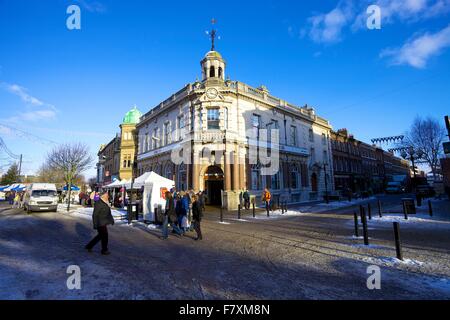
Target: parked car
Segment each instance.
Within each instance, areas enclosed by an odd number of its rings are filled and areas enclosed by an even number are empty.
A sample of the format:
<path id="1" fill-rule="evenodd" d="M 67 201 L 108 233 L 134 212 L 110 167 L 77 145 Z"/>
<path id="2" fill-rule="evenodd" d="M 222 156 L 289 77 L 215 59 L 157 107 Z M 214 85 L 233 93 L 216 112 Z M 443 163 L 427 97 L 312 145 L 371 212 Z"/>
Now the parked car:
<path id="1" fill-rule="evenodd" d="M 41 183 L 33 183 L 28 187 L 24 196 L 24 209 L 29 213 L 36 211 L 57 211 L 58 199 L 57 189 L 55 184 Z"/>
<path id="2" fill-rule="evenodd" d="M 386 193 L 395 194 L 403 193 L 405 192 L 405 188 L 401 183 L 396 181 L 391 181 L 393 182 L 388 182 L 385 191 Z"/>

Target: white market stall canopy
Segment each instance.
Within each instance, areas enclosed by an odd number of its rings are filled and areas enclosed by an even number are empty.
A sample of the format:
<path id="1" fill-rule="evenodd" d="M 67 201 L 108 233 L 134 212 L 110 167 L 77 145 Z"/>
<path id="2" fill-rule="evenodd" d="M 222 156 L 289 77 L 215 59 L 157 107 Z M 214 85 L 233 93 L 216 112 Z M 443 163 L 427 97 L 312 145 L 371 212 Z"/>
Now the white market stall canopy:
<path id="1" fill-rule="evenodd" d="M 142 187 L 142 186 L 149 185 L 154 183 L 158 183 L 163 185 L 168 186 L 174 187 L 174 181 L 161 176 L 155 172 L 151 171 L 152 172 L 146 172 L 139 177 L 135 179 L 133 186 L 133 188 L 137 188 L 138 189 Z"/>
<path id="2" fill-rule="evenodd" d="M 165 196 L 164 191 L 172 189 L 175 185 L 174 181 L 161 176 L 156 173 L 152 171 L 153 172 L 147 172 L 142 175 L 135 180 L 133 187 L 138 189 L 144 187 L 143 198 L 143 208 L 144 220 L 151 221 L 155 221 L 154 208 L 159 206 L 165 209 Z"/>
<path id="3" fill-rule="evenodd" d="M 17 183 L 16 184 L 12 184 L 12 185 L 4 189 L 3 192 L 7 192 L 11 191 L 15 189 L 23 189 L 27 187 L 23 184 Z"/>
<path id="4" fill-rule="evenodd" d="M 103 187 L 104 188 L 117 188 L 124 187 L 128 189 L 131 185 L 131 181 L 123 179 L 124 180 L 117 180 L 110 184 Z"/>

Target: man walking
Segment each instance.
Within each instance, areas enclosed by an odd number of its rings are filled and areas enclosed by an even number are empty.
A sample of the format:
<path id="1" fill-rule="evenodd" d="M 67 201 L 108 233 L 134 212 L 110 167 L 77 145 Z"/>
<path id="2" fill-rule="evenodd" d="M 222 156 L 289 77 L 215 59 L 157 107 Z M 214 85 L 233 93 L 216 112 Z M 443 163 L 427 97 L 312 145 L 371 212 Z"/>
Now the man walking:
<path id="1" fill-rule="evenodd" d="M 107 192 L 103 192 L 99 201 L 95 202 L 93 214 L 93 225 L 94 229 L 96 229 L 98 233 L 85 247 L 89 252 L 92 252 L 92 249 L 100 240 L 102 245 L 101 254 L 105 255 L 109 255 L 110 253 L 108 250 L 108 234 L 107 225 L 114 225 L 114 220 L 112 215 L 111 210 L 108 204 L 109 196 Z"/>
<path id="2" fill-rule="evenodd" d="M 196 231 L 197 235 L 198 236 L 194 239 L 197 240 L 202 240 L 201 224 L 202 214 L 202 209 L 199 203 L 196 195 L 195 194 L 192 198 L 192 206 L 193 220 L 194 230 Z"/>
<path id="3" fill-rule="evenodd" d="M 164 219 L 162 229 L 162 239 L 167 239 L 168 237 L 168 229 L 169 217 L 174 215 L 175 213 L 174 200 L 171 193 L 168 190 L 165 194 L 166 200 L 166 202 L 164 214 Z"/>
<path id="4" fill-rule="evenodd" d="M 244 206 L 246 210 L 249 210 L 250 208 L 250 196 L 248 190 L 245 190 L 243 193 Z"/>

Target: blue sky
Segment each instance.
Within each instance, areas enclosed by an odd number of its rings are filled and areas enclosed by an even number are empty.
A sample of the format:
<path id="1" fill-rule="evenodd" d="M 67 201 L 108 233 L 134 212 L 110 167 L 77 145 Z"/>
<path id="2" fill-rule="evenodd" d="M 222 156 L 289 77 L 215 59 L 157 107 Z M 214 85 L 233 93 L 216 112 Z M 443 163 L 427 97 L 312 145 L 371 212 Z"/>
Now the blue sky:
<path id="1" fill-rule="evenodd" d="M 442 119 L 449 112 L 450 90 L 450 0 L 304 1 L 243 1 L 236 3 L 217 1 L 131 1 L 0 0 L 0 134 L 12 152 L 24 155 L 24 171 L 30 175 L 40 166 L 46 154 L 56 143 L 78 141 L 87 142 L 94 157 L 99 146 L 113 137 L 124 114 L 135 104 L 144 113 L 200 75 L 200 61 L 211 45 L 205 32 L 209 29 L 211 17 L 217 19 L 217 29 L 221 37 L 216 47 L 227 61 L 227 74 L 232 78 L 255 86 L 266 85 L 272 94 L 295 104 L 315 106 L 317 114 L 330 120 L 334 128 L 346 128 L 361 140 L 369 142 L 371 138 L 404 133 L 416 115 L 429 115 Z M 381 8 L 381 30 L 369 30 L 366 26 L 366 8 L 375 3 Z M 67 30 L 67 6 L 77 4 L 81 9 L 81 30 Z M 4 154 L 0 154 L 0 167 L 8 162 Z M 87 172 L 87 177 L 95 175 L 94 168 Z"/>

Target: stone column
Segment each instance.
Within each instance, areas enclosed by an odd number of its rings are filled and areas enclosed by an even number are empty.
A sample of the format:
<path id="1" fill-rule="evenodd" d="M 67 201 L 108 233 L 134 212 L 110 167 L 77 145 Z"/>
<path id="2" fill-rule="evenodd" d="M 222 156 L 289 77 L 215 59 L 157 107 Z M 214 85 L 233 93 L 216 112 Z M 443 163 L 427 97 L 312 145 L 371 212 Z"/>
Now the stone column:
<path id="1" fill-rule="evenodd" d="M 225 170 L 224 174 L 225 176 L 225 191 L 227 191 L 231 190 L 231 173 L 232 175 L 230 164 L 230 155 L 225 150 L 224 154 Z"/>
<path id="2" fill-rule="evenodd" d="M 239 189 L 240 184 L 239 181 L 239 168 L 238 159 L 238 155 L 235 151 L 234 153 L 233 162 L 234 160 L 233 167 L 233 182 L 232 187 L 234 191 L 238 191 Z"/>
<path id="3" fill-rule="evenodd" d="M 198 192 L 199 190 L 199 181 L 200 177 L 199 176 L 199 164 L 197 163 L 195 163 L 191 166 L 193 167 L 192 178 L 192 190 L 193 188 L 194 192 Z"/>

